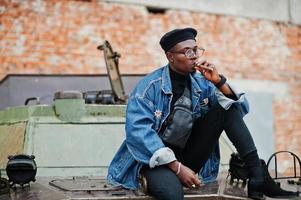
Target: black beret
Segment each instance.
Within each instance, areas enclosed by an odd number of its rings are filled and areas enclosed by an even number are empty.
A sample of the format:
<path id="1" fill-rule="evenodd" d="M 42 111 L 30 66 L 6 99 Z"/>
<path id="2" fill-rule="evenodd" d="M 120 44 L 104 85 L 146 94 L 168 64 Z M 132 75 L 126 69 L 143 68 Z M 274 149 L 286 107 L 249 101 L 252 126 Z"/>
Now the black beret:
<path id="1" fill-rule="evenodd" d="M 182 29 L 175 29 L 164 34 L 160 40 L 160 44 L 163 50 L 166 52 L 178 43 L 186 40 L 191 39 L 195 40 L 196 34 L 197 36 L 197 32 L 195 29 L 191 28 L 186 28 Z"/>

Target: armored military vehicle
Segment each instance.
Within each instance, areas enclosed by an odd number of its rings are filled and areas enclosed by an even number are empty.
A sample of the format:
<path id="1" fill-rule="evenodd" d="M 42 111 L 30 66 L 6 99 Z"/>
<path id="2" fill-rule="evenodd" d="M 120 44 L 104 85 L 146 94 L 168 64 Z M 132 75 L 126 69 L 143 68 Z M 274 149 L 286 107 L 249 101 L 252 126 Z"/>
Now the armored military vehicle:
<path id="1" fill-rule="evenodd" d="M 98 90 L 102 86 L 91 91 L 79 91 L 69 90 L 58 91 L 52 96 L 53 102 L 44 104 L 38 96 L 30 97 L 24 101 L 26 105 L 3 108 L 0 112 L 0 152 L 1 186 L 0 200 L 36 200 L 91 199 L 152 199 L 142 191 L 133 191 L 111 186 L 105 179 L 108 165 L 124 138 L 125 111 L 127 98 L 118 68 L 119 53 L 113 51 L 111 45 L 106 41 L 99 49 L 103 51 L 106 63 L 111 90 Z M 185 189 L 185 199 L 246 199 L 246 191 L 241 181 L 233 185 L 226 177 L 228 168 L 227 164 L 231 154 L 234 150 L 223 136 L 220 141 L 222 156 L 221 172 L 217 181 L 207 184 L 196 190 Z M 24 172 L 17 176 L 25 176 L 29 173 L 25 170 L 37 170 L 31 182 L 24 184 L 20 184 L 12 182 L 8 183 L 7 167 L 8 163 L 8 156 L 17 154 L 34 155 L 37 168 L 29 169 L 23 165 L 18 169 Z M 135 84 L 142 76 L 130 76 L 127 83 Z M 34 81 L 41 85 L 43 77 Z M 29 164 L 27 159 L 24 164 Z"/>

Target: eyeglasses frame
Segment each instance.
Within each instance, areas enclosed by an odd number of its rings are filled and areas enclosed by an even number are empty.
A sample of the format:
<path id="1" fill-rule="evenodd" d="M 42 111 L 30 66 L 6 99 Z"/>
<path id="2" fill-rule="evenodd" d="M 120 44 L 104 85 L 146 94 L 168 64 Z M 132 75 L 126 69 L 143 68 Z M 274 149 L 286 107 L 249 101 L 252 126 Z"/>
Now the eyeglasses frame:
<path id="1" fill-rule="evenodd" d="M 197 47 L 196 50 L 200 50 L 202 53 L 199 55 L 196 53 L 194 49 L 190 48 L 186 50 L 184 51 L 186 52 L 176 51 L 169 51 L 167 52 L 179 54 L 184 54 L 187 59 L 189 59 L 200 56 L 200 57 L 204 54 L 205 50 L 205 49 L 201 47 Z M 191 49 L 192 51 L 194 55 L 195 56 L 191 56 L 187 55 L 187 52 L 190 51 Z"/>

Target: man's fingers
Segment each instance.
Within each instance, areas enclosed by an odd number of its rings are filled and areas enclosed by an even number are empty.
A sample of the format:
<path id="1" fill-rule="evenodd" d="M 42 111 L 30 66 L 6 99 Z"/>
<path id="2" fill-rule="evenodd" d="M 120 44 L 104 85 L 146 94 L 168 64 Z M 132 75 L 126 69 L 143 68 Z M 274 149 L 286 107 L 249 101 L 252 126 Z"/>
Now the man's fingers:
<path id="1" fill-rule="evenodd" d="M 213 68 L 211 67 L 206 66 L 202 65 L 194 67 L 197 68 L 195 69 L 201 72 L 203 72 L 203 70 L 206 70 L 213 71 Z"/>
<path id="2" fill-rule="evenodd" d="M 200 187 L 201 183 L 201 182 L 197 176 L 196 176 L 194 180 L 193 181 L 196 187 Z"/>
<path id="3" fill-rule="evenodd" d="M 210 67 L 210 65 L 202 65 L 199 67 L 207 70 L 212 71 L 214 70 L 212 69 L 214 68 Z"/>
<path id="4" fill-rule="evenodd" d="M 183 165 L 181 166 L 183 166 L 180 174 L 180 178 L 183 185 L 188 188 L 196 188 L 200 187 L 201 183 L 201 181 L 199 179 L 197 174 L 187 167 Z"/>
<path id="5" fill-rule="evenodd" d="M 191 178 L 186 177 L 189 179 L 186 179 L 186 180 L 182 182 L 187 188 L 196 188 L 200 186 L 200 181 L 194 177 L 189 177 Z"/>
<path id="6" fill-rule="evenodd" d="M 191 181 L 187 182 L 186 181 L 185 186 L 188 188 L 192 188 L 193 184 L 195 187 L 195 184 Z"/>
<path id="7" fill-rule="evenodd" d="M 193 178 L 192 176 L 190 180 L 186 182 L 185 186 L 192 189 L 197 188 L 199 188 L 201 185 L 201 183 L 197 175 L 193 174 Z"/>
<path id="8" fill-rule="evenodd" d="M 208 61 L 204 59 L 199 59 L 195 61 L 195 66 L 198 66 L 203 65 Z"/>

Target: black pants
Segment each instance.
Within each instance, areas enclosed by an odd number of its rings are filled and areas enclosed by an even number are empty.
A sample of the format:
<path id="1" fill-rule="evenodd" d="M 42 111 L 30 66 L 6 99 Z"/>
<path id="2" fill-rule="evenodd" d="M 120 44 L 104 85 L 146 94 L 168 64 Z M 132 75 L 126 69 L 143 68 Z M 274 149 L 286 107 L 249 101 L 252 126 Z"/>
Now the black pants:
<path id="1" fill-rule="evenodd" d="M 198 173 L 206 162 L 213 151 L 223 130 L 225 131 L 228 137 L 242 157 L 251 152 L 256 151 L 256 148 L 251 135 L 242 118 L 239 108 L 233 105 L 228 110 L 224 110 L 219 104 L 211 109 L 204 117 L 197 119 L 194 123 L 191 135 L 190 136 L 184 149 L 178 149 L 172 146 L 168 145 L 175 153 L 178 160 L 195 172 Z M 157 199 L 174 200 L 183 199 L 184 197 L 182 185 L 177 176 L 167 167 L 163 166 L 159 166 L 152 169 L 148 168 L 144 169 L 144 174 L 148 182 L 148 187 L 149 193 Z"/>

